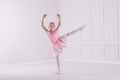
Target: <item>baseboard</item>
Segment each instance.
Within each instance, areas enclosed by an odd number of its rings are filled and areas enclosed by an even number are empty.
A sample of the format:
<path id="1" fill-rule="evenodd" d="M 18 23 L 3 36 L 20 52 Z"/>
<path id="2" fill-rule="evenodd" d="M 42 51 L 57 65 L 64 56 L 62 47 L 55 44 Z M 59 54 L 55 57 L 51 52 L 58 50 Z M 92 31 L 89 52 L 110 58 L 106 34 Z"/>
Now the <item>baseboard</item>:
<path id="1" fill-rule="evenodd" d="M 82 63 L 80 62 L 91 63 L 97 63 L 110 64 L 120 64 L 120 62 L 116 62 L 114 61 L 115 62 L 110 61 L 112 62 L 108 61 L 101 61 L 89 60 L 79 60 L 75 59 L 77 60 L 73 59 L 61 59 L 62 62 L 78 62 Z"/>
<path id="2" fill-rule="evenodd" d="M 88 60 L 79 60 L 75 59 L 77 60 L 73 59 L 60 59 L 60 61 L 64 63 L 65 62 L 72 62 L 85 63 L 94 63 L 107 64 L 120 64 L 120 62 L 114 62 L 102 61 Z M 54 59 L 50 59 L 52 60 L 43 60 L 39 61 L 25 62 L 13 64 L 6 64 L 7 66 L 10 65 L 14 65 L 18 64 L 16 65 L 27 64 L 35 64 L 48 63 L 55 63 L 57 61 Z M 0 65 L 1 66 L 6 66 L 4 65 Z"/>

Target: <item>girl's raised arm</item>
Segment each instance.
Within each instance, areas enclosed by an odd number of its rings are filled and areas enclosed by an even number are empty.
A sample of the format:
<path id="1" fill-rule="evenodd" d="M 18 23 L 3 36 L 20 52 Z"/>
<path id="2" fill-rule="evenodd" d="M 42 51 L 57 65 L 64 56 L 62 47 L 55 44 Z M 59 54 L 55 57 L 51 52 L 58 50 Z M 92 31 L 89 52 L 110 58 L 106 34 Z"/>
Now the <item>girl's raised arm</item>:
<path id="1" fill-rule="evenodd" d="M 48 30 L 44 25 L 44 20 L 47 15 L 45 13 L 42 18 L 42 20 L 41 25 L 43 29 L 47 32 Z"/>
<path id="2" fill-rule="evenodd" d="M 59 22 L 58 20 L 58 23 L 57 28 L 54 30 L 57 31 L 58 30 L 61 24 L 61 19 L 60 14 L 57 14 Z"/>

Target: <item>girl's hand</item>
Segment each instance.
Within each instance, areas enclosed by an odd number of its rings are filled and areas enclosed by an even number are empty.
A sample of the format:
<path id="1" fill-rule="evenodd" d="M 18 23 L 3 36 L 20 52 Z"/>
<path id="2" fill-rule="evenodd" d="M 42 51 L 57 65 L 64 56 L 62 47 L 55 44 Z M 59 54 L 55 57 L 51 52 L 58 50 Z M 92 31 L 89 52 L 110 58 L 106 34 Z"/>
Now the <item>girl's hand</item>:
<path id="1" fill-rule="evenodd" d="M 57 14 L 58 17 L 60 17 L 60 14 Z"/>
<path id="2" fill-rule="evenodd" d="M 46 14 L 44 14 L 43 17 L 44 18 L 48 15 Z"/>

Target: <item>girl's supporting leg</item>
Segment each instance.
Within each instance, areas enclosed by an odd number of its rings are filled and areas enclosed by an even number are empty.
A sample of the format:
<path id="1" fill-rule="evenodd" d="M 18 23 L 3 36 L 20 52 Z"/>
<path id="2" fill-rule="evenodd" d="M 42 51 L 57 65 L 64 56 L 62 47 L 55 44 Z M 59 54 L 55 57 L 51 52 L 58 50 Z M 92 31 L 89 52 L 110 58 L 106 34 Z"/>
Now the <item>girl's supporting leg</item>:
<path id="1" fill-rule="evenodd" d="M 57 55 L 56 56 L 57 68 L 58 70 L 56 74 L 60 74 L 61 73 L 60 70 L 60 57 L 61 56 Z"/>

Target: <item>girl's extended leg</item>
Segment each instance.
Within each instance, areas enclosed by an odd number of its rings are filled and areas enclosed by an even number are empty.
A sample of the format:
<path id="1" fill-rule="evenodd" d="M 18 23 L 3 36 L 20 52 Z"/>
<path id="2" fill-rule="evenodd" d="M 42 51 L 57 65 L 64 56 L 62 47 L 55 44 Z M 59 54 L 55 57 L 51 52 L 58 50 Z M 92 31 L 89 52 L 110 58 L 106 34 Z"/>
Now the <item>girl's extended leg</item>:
<path id="1" fill-rule="evenodd" d="M 63 37 L 67 37 L 74 34 L 75 33 L 79 31 L 82 31 L 85 26 L 84 25 L 72 31 L 67 33 L 64 35 L 63 36 Z"/>
<path id="2" fill-rule="evenodd" d="M 60 74 L 61 73 L 60 70 L 60 57 L 61 56 L 57 55 L 56 56 L 57 67 L 58 71 L 57 70 L 56 74 Z"/>

